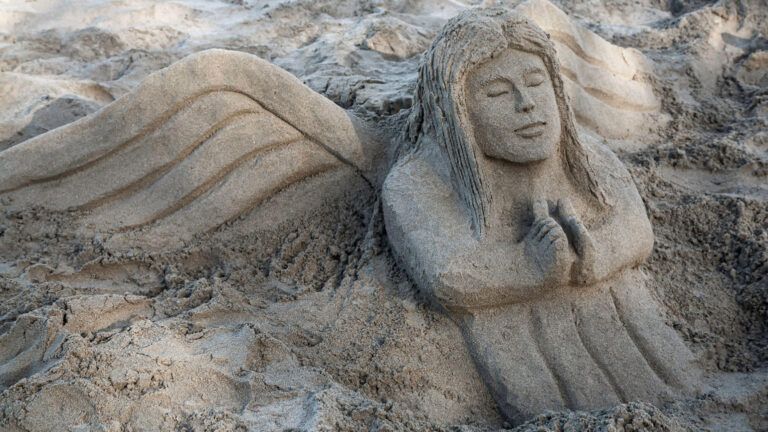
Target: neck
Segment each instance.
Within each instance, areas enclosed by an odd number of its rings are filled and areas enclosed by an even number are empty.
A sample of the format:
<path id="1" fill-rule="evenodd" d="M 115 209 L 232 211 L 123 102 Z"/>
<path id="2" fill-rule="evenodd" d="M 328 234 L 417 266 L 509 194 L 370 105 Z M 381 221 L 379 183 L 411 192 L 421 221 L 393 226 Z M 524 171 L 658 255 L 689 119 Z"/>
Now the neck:
<path id="1" fill-rule="evenodd" d="M 560 198 L 569 194 L 570 190 L 560 159 L 561 155 L 557 154 L 547 159 L 537 162 L 522 164 L 513 163 L 498 159 L 486 159 L 484 165 L 486 177 L 490 179 L 491 194 L 493 198 L 490 211 L 492 229 L 515 234 L 519 234 L 530 221 L 531 208 L 533 201 L 543 199 L 554 203 Z"/>

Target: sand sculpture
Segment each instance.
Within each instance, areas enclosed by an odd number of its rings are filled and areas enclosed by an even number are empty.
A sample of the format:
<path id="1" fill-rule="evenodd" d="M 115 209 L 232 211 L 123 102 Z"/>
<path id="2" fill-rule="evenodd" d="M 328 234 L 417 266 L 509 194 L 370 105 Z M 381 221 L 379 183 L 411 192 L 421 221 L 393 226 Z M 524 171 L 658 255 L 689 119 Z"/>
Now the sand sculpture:
<path id="1" fill-rule="evenodd" d="M 422 292 L 453 317 L 464 333 L 471 353 L 503 413 L 515 422 L 546 409 L 590 409 L 632 400 L 657 401 L 696 389 L 697 380 L 690 353 L 673 330 L 666 326 L 636 267 L 650 254 L 654 238 L 642 201 L 627 171 L 606 146 L 581 139 L 572 118 L 555 48 L 546 33 L 520 15 L 501 8 L 468 10 L 450 21 L 428 51 L 420 70 L 415 104 L 408 123 L 406 141 L 396 153 L 363 122 L 313 91 L 287 72 L 249 54 L 215 50 L 195 54 L 149 77 L 138 89 L 91 116 L 0 152 L 0 201 L 9 208 L 43 207 L 55 211 L 74 210 L 85 232 L 109 233 L 112 239 L 150 241 L 160 247 L 209 231 L 266 203 L 282 191 L 300 184 L 324 192 L 320 178 L 336 176 L 335 188 L 379 189 L 381 174 L 388 174 L 381 187 L 386 228 L 392 248 Z M 582 110 L 586 118 L 601 118 L 587 107 Z M 393 166 L 387 155 L 399 154 Z"/>
<path id="2" fill-rule="evenodd" d="M 384 215 L 391 245 L 421 290 L 455 319 L 461 327 L 477 365 L 504 414 L 518 421 L 546 409 L 593 409 L 635 399 L 656 401 L 697 387 L 691 355 L 674 331 L 664 324 L 636 266 L 650 255 L 654 237 L 641 199 L 627 171 L 608 148 L 581 139 L 575 129 L 554 49 L 548 35 L 524 18 L 499 8 L 466 12 L 451 20 L 429 48 L 420 70 L 417 101 L 410 118 L 409 133 L 415 147 L 393 167 L 383 186 Z"/>

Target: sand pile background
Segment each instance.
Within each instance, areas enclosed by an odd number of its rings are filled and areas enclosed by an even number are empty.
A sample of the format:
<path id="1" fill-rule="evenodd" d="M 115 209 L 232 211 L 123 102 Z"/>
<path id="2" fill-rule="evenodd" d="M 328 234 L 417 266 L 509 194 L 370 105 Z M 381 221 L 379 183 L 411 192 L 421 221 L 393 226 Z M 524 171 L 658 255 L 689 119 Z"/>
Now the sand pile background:
<path id="1" fill-rule="evenodd" d="M 70 230 L 70 213 L 0 211 L 0 430 L 493 430 L 506 427 L 474 369 L 457 328 L 423 301 L 389 253 L 376 195 L 362 187 L 304 219 L 287 221 L 272 232 L 251 233 L 248 220 L 265 216 L 257 211 L 172 251 L 111 250 L 98 235 L 85 238 Z M 638 48 L 653 61 L 658 79 L 653 84 L 671 121 L 630 147 L 610 142 L 632 173 L 650 213 L 656 237 L 655 253 L 645 267 L 655 294 L 666 307 L 668 322 L 683 335 L 707 372 L 710 390 L 700 398 L 658 406 L 633 403 L 591 413 L 544 413 L 520 430 L 768 430 L 768 11 L 762 1 L 635 1 L 623 2 L 561 1 L 556 4 L 585 26 L 616 45 Z M 394 128 L 409 106 L 419 57 L 443 22 L 467 6 L 457 0 L 367 1 L 188 1 L 47 0 L 0 2 L 0 150 L 95 111 L 134 88 L 146 75 L 198 50 L 216 47 L 251 52 L 286 69 L 338 104 Z M 313 199 L 307 191 L 284 196 L 275 208 Z"/>

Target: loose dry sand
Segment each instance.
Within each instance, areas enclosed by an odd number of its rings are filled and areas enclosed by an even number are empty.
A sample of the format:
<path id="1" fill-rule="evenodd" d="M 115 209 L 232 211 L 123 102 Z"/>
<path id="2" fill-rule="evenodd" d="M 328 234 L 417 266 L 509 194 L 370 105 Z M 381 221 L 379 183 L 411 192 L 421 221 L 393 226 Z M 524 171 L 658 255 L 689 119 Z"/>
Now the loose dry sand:
<path id="1" fill-rule="evenodd" d="M 291 189 L 269 205 L 171 251 L 114 250 L 98 236 L 83 238 L 71 229 L 72 214 L 36 210 L 0 212 L 0 431 L 267 430 L 495 430 L 506 427 L 475 370 L 456 325 L 423 301 L 389 252 L 376 194 L 363 185 L 319 211 L 288 220 L 268 232 L 252 232 L 252 221 L 282 214 L 294 202 L 310 202 L 316 194 L 306 188 Z M 542 413 L 518 430 L 768 430 L 768 5 L 763 1 L 639 0 L 611 2 L 560 0 L 557 4 L 583 25 L 616 45 L 639 49 L 651 60 L 659 78 L 652 84 L 670 121 L 632 143 L 609 142 L 632 174 L 649 211 L 656 238 L 653 256 L 644 266 L 652 291 L 665 307 L 667 322 L 680 333 L 706 370 L 708 389 L 701 397 L 654 406 L 634 402 L 595 412 Z M 193 52 L 216 47 L 250 52 L 281 66 L 341 106 L 396 129 L 410 103 L 419 57 L 443 22 L 467 6 L 458 0 L 310 0 L 232 1 L 0 0 L 0 150 L 91 113 L 134 88 L 145 76 Z"/>

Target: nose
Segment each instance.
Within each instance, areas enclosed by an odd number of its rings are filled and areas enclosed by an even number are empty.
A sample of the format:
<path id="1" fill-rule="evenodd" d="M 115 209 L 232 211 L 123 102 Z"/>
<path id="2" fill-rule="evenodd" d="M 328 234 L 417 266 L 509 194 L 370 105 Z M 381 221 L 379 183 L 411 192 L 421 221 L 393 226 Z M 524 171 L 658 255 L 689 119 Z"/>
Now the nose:
<path id="1" fill-rule="evenodd" d="M 523 91 L 516 89 L 515 94 L 516 92 L 516 108 L 517 112 L 527 113 L 532 111 L 535 107 L 533 100 Z"/>

